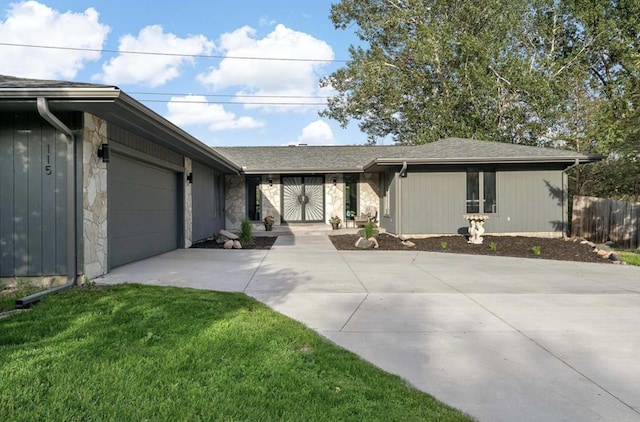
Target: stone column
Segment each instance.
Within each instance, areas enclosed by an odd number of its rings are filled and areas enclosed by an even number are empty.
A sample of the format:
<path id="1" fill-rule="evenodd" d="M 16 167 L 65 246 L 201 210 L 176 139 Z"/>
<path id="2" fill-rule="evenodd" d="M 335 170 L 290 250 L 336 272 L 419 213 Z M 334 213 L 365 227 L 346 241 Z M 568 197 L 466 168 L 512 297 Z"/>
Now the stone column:
<path id="1" fill-rule="evenodd" d="M 279 174 L 274 176 L 263 176 L 260 187 L 262 195 L 261 212 L 262 219 L 263 218 L 269 215 L 274 216 L 274 225 L 281 225 L 281 186 Z M 269 186 L 268 179 L 272 179 L 272 186 Z"/>
<path id="2" fill-rule="evenodd" d="M 360 177 L 358 185 L 359 193 L 359 207 L 360 213 L 365 213 L 370 206 L 373 206 L 378 211 L 378 215 L 381 216 L 380 203 L 380 179 L 378 173 L 362 173 Z"/>
<path id="3" fill-rule="evenodd" d="M 82 186 L 83 231 L 84 275 L 91 279 L 107 273 L 108 267 L 107 198 L 107 164 L 102 162 L 102 159 L 97 156 L 97 152 L 101 144 L 108 143 L 107 134 L 107 121 L 86 112 L 83 117 L 84 125 L 83 131 Z"/>
<path id="4" fill-rule="evenodd" d="M 325 222 L 329 225 L 331 216 L 338 216 L 345 225 L 345 219 L 344 204 L 344 178 L 342 174 L 329 174 L 325 176 Z M 333 180 L 336 177 L 336 184 L 334 187 Z"/>
<path id="5" fill-rule="evenodd" d="M 190 158 L 184 157 L 184 175 L 183 179 L 184 189 L 184 244 L 184 248 L 189 248 L 192 244 L 193 211 L 192 200 L 192 184 L 187 180 L 187 176 L 192 172 L 192 162 Z"/>
<path id="6" fill-rule="evenodd" d="M 245 177 L 242 175 L 225 175 L 225 228 L 229 230 L 236 230 L 240 229 L 241 221 L 246 215 L 246 190 Z"/>

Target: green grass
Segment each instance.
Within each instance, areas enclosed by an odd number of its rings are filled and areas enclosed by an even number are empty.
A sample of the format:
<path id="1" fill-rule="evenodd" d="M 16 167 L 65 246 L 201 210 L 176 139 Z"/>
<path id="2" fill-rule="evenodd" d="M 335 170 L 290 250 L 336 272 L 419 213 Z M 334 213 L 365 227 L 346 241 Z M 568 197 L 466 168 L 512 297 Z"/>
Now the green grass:
<path id="1" fill-rule="evenodd" d="M 0 320 L 0 420 L 22 421 L 43 420 L 184 420 L 249 421 L 288 420 L 302 421 L 325 420 L 389 421 L 468 420 L 465 415 L 410 387 L 398 377 L 386 373 L 327 341 L 309 329 L 241 294 L 134 285 L 120 285 L 111 287 L 76 288 L 46 298 L 30 311 Z"/>
<path id="2" fill-rule="evenodd" d="M 19 282 L 14 290 L 7 287 L 0 287 L 0 313 L 3 312 L 15 309 L 15 304 L 16 300 L 20 299 L 35 293 L 44 289 L 37 287 L 32 287 L 27 283 Z"/>
<path id="3" fill-rule="evenodd" d="M 634 251 L 617 251 L 613 252 L 618 256 L 619 259 L 629 265 L 640 266 L 640 253 L 638 253 Z"/>

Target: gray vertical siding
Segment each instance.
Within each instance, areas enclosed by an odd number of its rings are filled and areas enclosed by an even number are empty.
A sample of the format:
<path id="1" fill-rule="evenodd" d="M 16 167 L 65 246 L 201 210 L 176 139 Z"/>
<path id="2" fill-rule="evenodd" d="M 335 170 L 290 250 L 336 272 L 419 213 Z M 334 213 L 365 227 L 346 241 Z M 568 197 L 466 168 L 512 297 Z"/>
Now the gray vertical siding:
<path id="1" fill-rule="evenodd" d="M 222 228 L 224 223 L 223 216 L 220 212 L 220 194 L 216 185 L 216 174 L 214 170 L 195 161 L 192 164 L 192 169 L 194 180 L 192 185 L 193 225 L 193 242 L 205 239 L 214 235 Z"/>
<path id="2" fill-rule="evenodd" d="M 567 217 L 563 215 L 563 183 L 561 170 L 528 170 L 526 171 L 500 171 L 497 176 L 497 189 L 498 193 L 497 204 L 497 213 L 486 223 L 487 231 L 500 233 L 519 232 L 554 232 L 562 230 Z"/>
<path id="3" fill-rule="evenodd" d="M 484 225 L 488 233 L 520 233 L 557 232 L 562 231 L 566 218 L 563 213 L 563 183 L 561 170 L 516 170 L 502 171 L 498 169 L 496 173 L 497 182 L 497 213 L 489 214 L 490 218 Z M 409 172 L 406 178 L 401 179 L 401 234 L 455 234 L 468 225 L 462 217 L 466 212 L 466 174 L 463 170 L 458 172 Z"/>
<path id="4" fill-rule="evenodd" d="M 398 233 L 397 219 L 398 211 L 397 203 L 398 183 L 399 178 L 398 174 L 392 171 L 390 171 L 385 174 L 386 181 L 389 185 L 389 197 L 390 205 L 389 214 L 386 216 L 384 212 L 385 192 L 382 190 L 386 187 L 381 185 L 380 202 L 378 209 L 379 209 L 379 218 L 380 226 L 389 232 L 394 233 Z"/>
<path id="5" fill-rule="evenodd" d="M 462 216 L 465 212 L 466 176 L 464 172 L 409 172 L 406 178 L 401 179 L 402 188 L 401 199 L 402 224 L 401 233 L 406 234 L 456 234 L 460 228 L 466 226 Z"/>
<path id="6" fill-rule="evenodd" d="M 0 277 L 60 275 L 66 274 L 66 214 L 67 210 L 66 179 L 67 139 L 44 121 L 35 113 L 0 113 Z"/>

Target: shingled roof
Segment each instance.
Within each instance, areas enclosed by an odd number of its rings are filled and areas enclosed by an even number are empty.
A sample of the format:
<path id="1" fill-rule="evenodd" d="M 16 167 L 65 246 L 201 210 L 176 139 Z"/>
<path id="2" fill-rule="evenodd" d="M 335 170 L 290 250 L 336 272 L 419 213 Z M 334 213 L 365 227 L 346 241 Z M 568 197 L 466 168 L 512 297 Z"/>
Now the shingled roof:
<path id="1" fill-rule="evenodd" d="M 391 165 L 414 164 L 471 164 L 494 163 L 573 163 L 577 160 L 582 163 L 600 160 L 601 156 L 550 148 L 544 148 L 458 138 L 448 138 L 428 144 L 413 146 L 294 146 L 272 147 L 218 147 L 214 149 L 241 167 L 246 174 L 275 173 L 322 173 L 361 172 Z"/>

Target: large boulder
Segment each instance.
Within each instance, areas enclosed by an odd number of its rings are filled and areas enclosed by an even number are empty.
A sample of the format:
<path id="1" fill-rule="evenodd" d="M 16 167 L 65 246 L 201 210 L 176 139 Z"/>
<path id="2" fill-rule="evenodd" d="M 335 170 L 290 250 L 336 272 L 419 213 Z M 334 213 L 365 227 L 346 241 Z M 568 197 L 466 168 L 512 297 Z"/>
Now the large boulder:
<path id="1" fill-rule="evenodd" d="M 230 240 L 239 240 L 239 236 L 224 229 L 221 229 L 219 233 L 219 235 L 225 237 Z"/>
<path id="2" fill-rule="evenodd" d="M 360 238 L 356 241 L 355 246 L 356 247 L 360 249 L 367 249 L 371 248 L 374 244 L 370 240 L 366 239 L 363 237 L 358 237 Z"/>
<path id="3" fill-rule="evenodd" d="M 234 245 L 234 241 L 232 240 L 227 240 L 224 244 L 224 249 L 232 249 Z"/>

